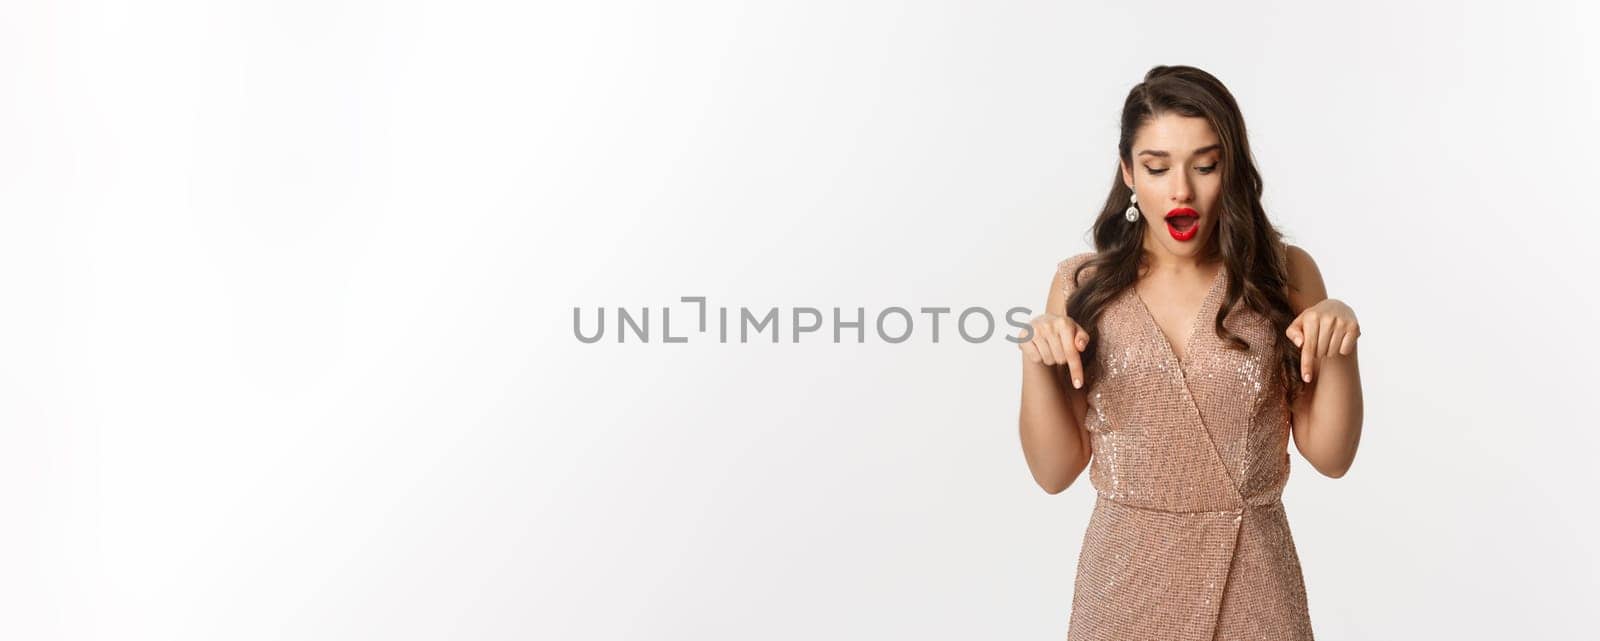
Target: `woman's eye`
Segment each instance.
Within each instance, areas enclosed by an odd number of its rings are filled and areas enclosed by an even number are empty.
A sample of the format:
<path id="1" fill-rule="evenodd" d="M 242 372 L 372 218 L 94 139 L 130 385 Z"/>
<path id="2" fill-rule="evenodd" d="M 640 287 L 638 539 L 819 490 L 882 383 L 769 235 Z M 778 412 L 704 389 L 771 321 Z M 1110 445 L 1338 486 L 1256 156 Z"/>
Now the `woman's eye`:
<path id="1" fill-rule="evenodd" d="M 1202 167 L 1196 167 L 1196 170 L 1203 174 L 1209 174 L 1216 170 L 1217 164 L 1215 163 L 1211 165 Z M 1145 166 L 1146 169 L 1149 174 L 1158 176 L 1164 174 L 1167 170 L 1167 168 L 1155 169 Z"/>

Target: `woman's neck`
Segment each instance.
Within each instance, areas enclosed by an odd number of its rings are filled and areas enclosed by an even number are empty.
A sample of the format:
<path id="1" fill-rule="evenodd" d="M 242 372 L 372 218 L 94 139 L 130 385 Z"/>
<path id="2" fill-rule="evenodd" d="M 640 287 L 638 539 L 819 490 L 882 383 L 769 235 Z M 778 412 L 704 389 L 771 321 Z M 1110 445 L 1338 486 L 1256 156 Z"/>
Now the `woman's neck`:
<path id="1" fill-rule="evenodd" d="M 1184 276 L 1202 273 L 1209 273 L 1216 262 L 1216 258 L 1208 256 L 1187 257 L 1170 255 L 1159 255 L 1155 252 L 1145 251 L 1141 263 L 1146 274 L 1157 274 L 1179 276 Z"/>

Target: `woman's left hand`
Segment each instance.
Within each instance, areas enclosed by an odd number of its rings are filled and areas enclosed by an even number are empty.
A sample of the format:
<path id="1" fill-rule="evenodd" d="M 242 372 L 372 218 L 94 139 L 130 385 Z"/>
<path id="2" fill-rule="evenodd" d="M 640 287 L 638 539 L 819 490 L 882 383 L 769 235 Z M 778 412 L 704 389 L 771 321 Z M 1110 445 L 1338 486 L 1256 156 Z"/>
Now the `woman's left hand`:
<path id="1" fill-rule="evenodd" d="M 1286 335 L 1294 344 L 1302 349 L 1301 366 L 1303 379 L 1310 383 L 1321 359 L 1336 356 L 1353 354 L 1360 331 L 1359 324 L 1352 309 L 1341 301 L 1334 299 L 1325 299 L 1305 309 L 1287 328 Z"/>

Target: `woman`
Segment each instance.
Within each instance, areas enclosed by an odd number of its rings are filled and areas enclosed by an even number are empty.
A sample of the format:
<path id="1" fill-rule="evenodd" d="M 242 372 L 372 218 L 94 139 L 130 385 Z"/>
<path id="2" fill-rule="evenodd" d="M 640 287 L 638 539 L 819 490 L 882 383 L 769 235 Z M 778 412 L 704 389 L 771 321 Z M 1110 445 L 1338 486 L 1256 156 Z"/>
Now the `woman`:
<path id="1" fill-rule="evenodd" d="M 1312 633 L 1301 569 L 1280 496 L 1289 472 L 1288 440 L 1318 472 L 1337 479 L 1351 466 L 1360 435 L 1363 408 L 1355 349 L 1360 329 L 1350 306 L 1327 297 L 1317 266 L 1303 249 L 1285 244 L 1259 204 L 1262 184 L 1249 151 L 1244 123 L 1233 96 L 1215 77 L 1191 66 L 1157 66 L 1128 95 L 1122 112 L 1117 177 L 1093 229 L 1095 249 L 1059 262 L 1044 312 L 1032 321 L 1032 336 L 1019 345 L 1024 356 L 1020 429 L 1025 458 L 1035 480 L 1049 493 L 1060 493 L 1088 466 L 1097 498 L 1081 547 L 1067 639 L 1255 639 L 1310 640 Z"/>

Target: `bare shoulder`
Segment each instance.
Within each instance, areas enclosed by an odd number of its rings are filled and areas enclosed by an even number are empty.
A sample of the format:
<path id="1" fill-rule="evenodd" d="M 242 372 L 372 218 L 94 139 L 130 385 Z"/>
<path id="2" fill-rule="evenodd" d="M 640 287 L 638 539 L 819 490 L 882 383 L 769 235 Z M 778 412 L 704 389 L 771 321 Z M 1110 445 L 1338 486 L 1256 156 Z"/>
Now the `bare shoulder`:
<path id="1" fill-rule="evenodd" d="M 1316 262 L 1306 250 L 1296 245 L 1286 245 L 1285 250 L 1289 282 L 1289 297 L 1293 313 L 1298 314 L 1305 309 L 1327 298 L 1325 283 Z"/>

